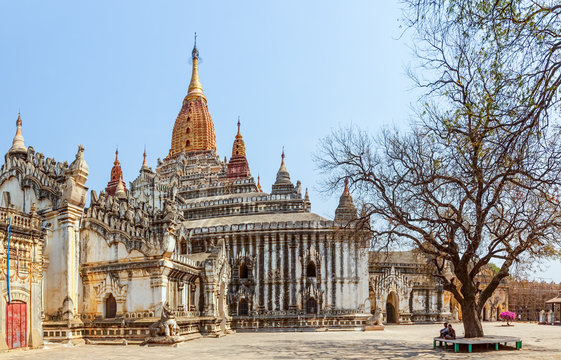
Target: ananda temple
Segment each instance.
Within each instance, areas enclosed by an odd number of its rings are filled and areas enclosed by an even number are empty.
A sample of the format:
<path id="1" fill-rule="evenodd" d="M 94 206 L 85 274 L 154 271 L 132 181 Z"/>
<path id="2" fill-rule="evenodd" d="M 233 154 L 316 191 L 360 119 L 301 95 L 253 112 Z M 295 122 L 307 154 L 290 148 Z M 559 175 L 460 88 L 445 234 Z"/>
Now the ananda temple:
<path id="1" fill-rule="evenodd" d="M 288 170 L 289 164 L 282 153 L 278 171 L 270 192 L 265 191 L 252 175 L 240 123 L 228 158 L 220 158 L 216 146 L 215 128 L 199 76 L 198 61 L 199 53 L 196 47 L 192 50 L 192 76 L 172 131 L 169 153 L 152 169 L 147 163 L 145 153 L 137 178 L 125 183 L 117 152 L 106 189 L 88 190 L 87 150 L 77 144 L 76 156 L 70 163 L 47 157 L 25 142 L 22 118 L 17 116 L 15 135 L 0 170 L 0 344 L 0 348 L 39 347 L 46 341 L 100 341 L 106 339 L 141 342 L 165 308 L 174 313 L 180 333 L 185 336 L 220 336 L 232 331 L 331 329 L 363 329 L 369 317 L 378 309 L 389 323 L 433 322 L 453 316 L 457 309 L 450 298 L 425 269 L 426 261 L 412 252 L 377 254 L 369 252 L 370 232 L 356 223 L 357 211 L 346 183 L 332 220 L 311 213 L 311 201 L 299 182 L 294 183 Z"/>

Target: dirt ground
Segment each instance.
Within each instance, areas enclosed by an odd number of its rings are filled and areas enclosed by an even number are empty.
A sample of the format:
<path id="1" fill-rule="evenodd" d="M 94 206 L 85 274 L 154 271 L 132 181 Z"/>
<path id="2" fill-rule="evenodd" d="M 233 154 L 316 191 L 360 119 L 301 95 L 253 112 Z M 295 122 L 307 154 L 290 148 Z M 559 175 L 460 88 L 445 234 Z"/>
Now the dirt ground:
<path id="1" fill-rule="evenodd" d="M 450 347 L 446 350 L 441 348 L 433 349 L 432 338 L 438 335 L 440 325 L 397 325 L 387 326 L 384 331 L 361 332 L 347 331 L 305 332 L 278 332 L 238 333 L 219 338 L 203 338 L 183 343 L 176 347 L 141 347 L 137 345 L 120 346 L 112 345 L 83 345 L 73 346 L 57 344 L 46 344 L 45 349 L 24 351 L 18 350 L 0 354 L 0 359 L 95 359 L 185 359 L 331 359 L 389 359 L 420 358 L 427 359 L 460 358 L 511 359 L 515 357 L 522 359 L 561 359 L 561 326 L 551 326 L 521 323 L 507 328 L 500 323 L 484 323 L 484 330 L 487 335 L 517 336 L 522 338 L 523 346 L 521 350 L 514 349 L 514 345 L 497 351 L 492 348 L 474 348 L 473 353 L 468 354 L 466 348 L 456 355 Z M 462 324 L 455 324 L 457 335 L 463 336 Z"/>

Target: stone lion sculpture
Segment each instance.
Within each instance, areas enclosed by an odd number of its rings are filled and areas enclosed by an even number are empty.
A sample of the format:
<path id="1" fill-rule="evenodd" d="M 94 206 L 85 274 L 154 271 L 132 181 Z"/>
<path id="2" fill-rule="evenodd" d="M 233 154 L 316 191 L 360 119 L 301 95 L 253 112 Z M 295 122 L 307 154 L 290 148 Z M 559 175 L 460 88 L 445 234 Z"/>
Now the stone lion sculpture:
<path id="1" fill-rule="evenodd" d="M 170 307 L 168 301 L 163 305 L 161 317 L 159 321 L 155 323 L 150 326 L 150 331 L 151 337 L 165 336 L 166 337 L 175 336 L 179 336 L 180 329 L 176 321 L 175 317 L 175 313 Z"/>

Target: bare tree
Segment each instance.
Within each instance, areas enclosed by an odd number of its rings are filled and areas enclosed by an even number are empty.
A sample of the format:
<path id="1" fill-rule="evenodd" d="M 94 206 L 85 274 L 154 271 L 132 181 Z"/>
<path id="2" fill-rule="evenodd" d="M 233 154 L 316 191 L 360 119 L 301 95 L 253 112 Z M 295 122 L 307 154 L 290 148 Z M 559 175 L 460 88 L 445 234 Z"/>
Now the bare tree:
<path id="1" fill-rule="evenodd" d="M 326 188 L 338 186 L 343 179 L 349 179 L 356 197 L 364 204 L 363 219 L 370 217 L 375 248 L 388 247 L 394 244 L 414 246 L 431 258 L 435 266 L 435 275 L 460 304 L 466 337 L 482 337 L 481 315 L 484 304 L 515 264 L 558 255 L 560 245 L 561 207 L 558 199 L 561 182 L 561 149 L 560 132 L 554 110 L 558 110 L 561 79 L 561 6 L 553 2 L 468 0 L 407 0 L 405 12 L 407 24 L 415 33 L 415 53 L 420 62 L 411 76 L 425 92 L 414 108 L 416 121 L 406 133 L 386 130 L 373 137 L 356 128 L 338 129 L 322 140 L 316 162 L 327 177 Z M 499 269 L 482 289 L 476 278 L 490 261 L 500 264 Z"/>

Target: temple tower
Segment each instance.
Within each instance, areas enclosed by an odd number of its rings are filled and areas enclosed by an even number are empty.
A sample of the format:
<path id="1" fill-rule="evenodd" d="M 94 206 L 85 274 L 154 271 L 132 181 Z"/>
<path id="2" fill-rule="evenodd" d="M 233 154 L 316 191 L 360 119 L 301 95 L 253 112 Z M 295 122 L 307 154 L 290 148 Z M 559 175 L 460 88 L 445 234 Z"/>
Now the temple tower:
<path id="1" fill-rule="evenodd" d="M 345 225 L 351 221 L 357 219 L 357 212 L 356 208 L 353 203 L 353 200 L 348 188 L 348 179 L 345 179 L 344 186 L 344 190 L 340 198 L 339 204 L 335 212 L 335 222 Z"/>
<path id="2" fill-rule="evenodd" d="M 27 148 L 24 143 L 24 140 L 21 129 L 22 125 L 21 115 L 18 112 L 18 117 L 16 122 L 17 130 L 16 128 L 16 133 L 14 137 L 12 146 L 9 151 L 11 153 L 19 153 L 26 154 L 27 152 Z"/>
<path id="3" fill-rule="evenodd" d="M 116 155 L 113 168 L 112 167 L 111 174 L 110 181 L 109 181 L 105 190 L 108 195 L 115 196 L 117 191 L 119 191 L 119 195 L 123 195 L 127 191 L 125 182 L 123 180 L 123 175 L 119 160 L 118 159 L 118 150 L 116 150 Z"/>
<path id="4" fill-rule="evenodd" d="M 281 157 L 281 164 L 277 174 L 275 183 L 272 186 L 272 190 L 271 194 L 292 194 L 295 190 L 293 185 L 290 179 L 290 175 L 286 167 L 284 159 L 285 159 L 284 148 Z"/>
<path id="5" fill-rule="evenodd" d="M 245 150 L 245 145 L 242 136 L 240 132 L 240 122 L 238 118 L 238 131 L 233 144 L 232 152 L 232 156 L 228 165 L 228 178 L 244 178 L 250 175 L 248 162 L 247 162 Z"/>
<path id="6" fill-rule="evenodd" d="M 195 43 L 192 53 L 192 75 L 187 94 L 185 98 L 181 109 L 176 119 L 172 136 L 171 148 L 169 152 L 168 158 L 174 157 L 178 155 L 183 151 L 187 152 L 216 151 L 216 139 L 214 127 L 212 119 L 208 110 L 207 100 L 203 92 L 202 86 L 199 80 L 198 67 L 199 53 L 196 46 L 196 36 Z"/>

